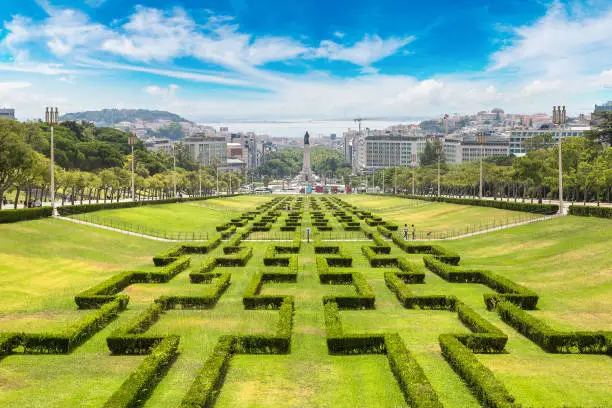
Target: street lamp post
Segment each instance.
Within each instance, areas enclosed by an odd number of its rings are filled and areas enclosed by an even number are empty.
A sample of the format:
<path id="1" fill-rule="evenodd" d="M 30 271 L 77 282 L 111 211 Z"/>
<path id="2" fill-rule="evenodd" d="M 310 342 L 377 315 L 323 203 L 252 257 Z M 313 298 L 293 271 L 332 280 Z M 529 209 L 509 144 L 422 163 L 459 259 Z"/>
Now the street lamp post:
<path id="1" fill-rule="evenodd" d="M 199 195 L 201 198 L 202 194 L 202 187 L 201 170 L 201 163 L 199 163 L 199 173 L 198 171 L 199 177 Z"/>
<path id="2" fill-rule="evenodd" d="M 216 195 L 219 195 L 219 167 L 217 162 L 216 169 Z"/>
<path id="3" fill-rule="evenodd" d="M 563 216 L 563 183 L 562 160 L 562 137 L 561 132 L 566 121 L 566 109 L 565 105 L 561 111 L 561 106 L 557 106 L 556 109 L 553 105 L 553 124 L 559 127 L 558 134 L 558 161 L 559 183 L 559 214 Z"/>
<path id="4" fill-rule="evenodd" d="M 128 136 L 128 144 L 130 145 L 131 149 L 131 158 L 132 156 L 131 163 L 131 191 L 132 201 L 135 201 L 135 167 L 134 146 L 137 142 L 137 138 L 135 134 L 132 134 Z"/>
<path id="5" fill-rule="evenodd" d="M 45 113 L 45 121 L 50 127 L 50 197 L 52 209 L 52 216 L 58 216 L 55 201 L 55 191 L 54 168 L 54 125 L 57 125 L 59 122 L 59 113 L 57 107 L 47 107 Z"/>
<path id="6" fill-rule="evenodd" d="M 477 142 L 480 146 L 481 147 L 480 156 L 480 161 L 479 182 L 479 199 L 483 200 L 483 156 L 484 154 L 483 147 L 485 143 L 485 137 L 484 132 L 481 131 L 477 133 Z"/>
<path id="7" fill-rule="evenodd" d="M 437 170 L 438 174 L 437 181 L 437 195 L 439 198 L 440 194 L 440 159 L 442 154 L 443 148 L 442 149 L 443 143 L 443 142 L 440 138 L 437 147 Z"/>
<path id="8" fill-rule="evenodd" d="M 178 197 L 177 196 L 176 177 L 176 161 L 175 146 L 176 145 L 172 144 L 173 152 L 173 188 L 174 198 Z"/>
<path id="9" fill-rule="evenodd" d="M 412 195 L 416 194 L 415 193 L 415 162 L 413 161 L 411 162 L 412 168 Z"/>

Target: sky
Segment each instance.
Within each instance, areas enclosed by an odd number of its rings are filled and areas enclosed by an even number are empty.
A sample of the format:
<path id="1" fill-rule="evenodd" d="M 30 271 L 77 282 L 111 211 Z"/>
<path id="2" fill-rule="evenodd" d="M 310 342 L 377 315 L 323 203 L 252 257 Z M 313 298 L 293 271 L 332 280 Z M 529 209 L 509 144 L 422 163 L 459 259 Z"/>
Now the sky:
<path id="1" fill-rule="evenodd" d="M 198 122 L 338 120 L 439 117 L 446 113 L 473 113 L 501 106 L 506 112 L 527 113 L 550 112 L 552 105 L 567 105 L 570 114 L 592 112 L 594 104 L 612 99 L 612 1 L 470 0 L 409 1 L 368 0 L 335 1 L 207 0 L 172 2 L 156 0 L 0 0 L 0 106 L 16 108 L 19 119 L 41 118 L 45 106 L 59 106 L 61 113 L 108 108 L 138 108 L 168 110 Z"/>

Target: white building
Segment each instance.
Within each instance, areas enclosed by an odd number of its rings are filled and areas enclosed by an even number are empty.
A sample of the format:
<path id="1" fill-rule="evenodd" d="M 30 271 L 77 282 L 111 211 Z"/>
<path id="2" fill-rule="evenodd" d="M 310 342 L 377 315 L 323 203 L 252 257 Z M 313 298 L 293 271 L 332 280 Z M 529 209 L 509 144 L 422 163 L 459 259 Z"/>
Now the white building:
<path id="1" fill-rule="evenodd" d="M 523 154 L 528 152 L 523 144 L 526 140 L 530 140 L 535 136 L 548 134 L 552 134 L 553 143 L 558 145 L 559 138 L 582 136 L 585 130 L 590 130 L 590 126 L 581 126 L 577 127 L 567 127 L 563 129 L 538 129 L 540 130 L 525 129 L 511 130 L 509 144 L 510 153 L 515 154 Z"/>
<path id="2" fill-rule="evenodd" d="M 199 134 L 188 137 L 186 137 L 183 142 L 188 148 L 192 158 L 203 166 L 207 166 L 214 167 L 218 165 L 225 165 L 227 162 L 227 142 L 225 138 L 220 136 L 214 136 L 212 137 Z"/>
<path id="3" fill-rule="evenodd" d="M 15 111 L 14 109 L 6 108 L 0 108 L 0 118 L 7 118 L 13 120 L 15 120 Z"/>
<path id="4" fill-rule="evenodd" d="M 157 152 L 161 151 L 167 154 L 172 154 L 173 149 L 173 145 L 168 138 L 149 138 L 144 142 L 147 149 L 151 151 Z"/>

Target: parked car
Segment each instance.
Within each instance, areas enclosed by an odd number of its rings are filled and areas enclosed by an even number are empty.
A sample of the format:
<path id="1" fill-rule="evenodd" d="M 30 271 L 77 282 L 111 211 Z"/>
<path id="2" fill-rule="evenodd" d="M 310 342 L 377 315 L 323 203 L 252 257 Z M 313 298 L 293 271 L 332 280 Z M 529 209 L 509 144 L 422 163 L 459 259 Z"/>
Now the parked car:
<path id="1" fill-rule="evenodd" d="M 270 194 L 272 193 L 272 189 L 265 187 L 260 187 L 258 188 L 257 188 L 253 191 L 257 194 Z"/>

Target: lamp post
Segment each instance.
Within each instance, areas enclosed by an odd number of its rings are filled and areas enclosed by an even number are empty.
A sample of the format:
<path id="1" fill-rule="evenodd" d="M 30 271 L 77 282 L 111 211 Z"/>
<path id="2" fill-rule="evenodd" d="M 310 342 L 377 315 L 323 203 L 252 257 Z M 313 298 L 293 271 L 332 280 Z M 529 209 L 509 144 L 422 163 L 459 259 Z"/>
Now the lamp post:
<path id="1" fill-rule="evenodd" d="M 173 189 L 174 197 L 175 199 L 177 195 L 176 178 L 176 161 L 175 146 L 176 145 L 172 144 L 173 154 Z"/>
<path id="2" fill-rule="evenodd" d="M 394 171 L 394 195 L 397 194 L 397 161 L 395 162 Z"/>
<path id="3" fill-rule="evenodd" d="M 483 200 L 483 156 L 484 154 L 483 147 L 486 141 L 485 135 L 484 132 L 480 131 L 476 134 L 477 142 L 481 147 L 480 156 L 479 184 L 479 199 Z"/>
<path id="4" fill-rule="evenodd" d="M 45 113 L 45 121 L 50 127 L 50 197 L 52 209 L 52 216 L 58 216 L 55 201 L 55 191 L 54 168 L 54 125 L 57 125 L 59 122 L 59 113 L 57 107 L 47 107 Z"/>
<path id="5" fill-rule="evenodd" d="M 201 170 L 201 163 L 199 163 L 199 169 L 198 173 L 199 177 L 199 195 L 201 198 L 202 194 L 202 187 Z"/>
<path id="6" fill-rule="evenodd" d="M 128 144 L 130 145 L 131 149 L 131 158 L 132 156 L 131 163 L 131 191 L 132 201 L 135 201 L 135 167 L 134 146 L 137 142 L 137 138 L 135 134 L 132 134 L 128 136 Z"/>
<path id="7" fill-rule="evenodd" d="M 562 137 L 561 132 L 566 121 L 566 109 L 565 105 L 561 111 L 561 106 L 557 106 L 556 109 L 553 105 L 553 124 L 559 127 L 558 134 L 558 161 L 559 183 L 559 214 L 563 216 L 563 184 L 562 161 Z"/>
<path id="8" fill-rule="evenodd" d="M 437 148 L 437 170 L 438 174 L 437 181 L 437 195 L 439 198 L 440 194 L 440 160 L 443 150 L 443 140 L 439 138 Z"/>
<path id="9" fill-rule="evenodd" d="M 216 166 L 216 195 L 219 195 L 219 166 L 217 161 Z"/>
<path id="10" fill-rule="evenodd" d="M 412 195 L 416 194 L 415 193 L 415 162 L 413 161 L 411 162 L 412 168 Z"/>

